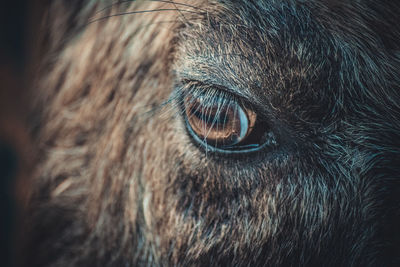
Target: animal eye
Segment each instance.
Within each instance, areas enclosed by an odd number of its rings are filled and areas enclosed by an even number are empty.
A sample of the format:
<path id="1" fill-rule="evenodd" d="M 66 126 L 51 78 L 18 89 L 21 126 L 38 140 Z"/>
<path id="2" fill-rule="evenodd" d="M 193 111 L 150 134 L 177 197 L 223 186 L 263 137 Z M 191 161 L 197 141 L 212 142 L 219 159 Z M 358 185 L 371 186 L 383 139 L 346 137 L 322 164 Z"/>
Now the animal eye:
<path id="1" fill-rule="evenodd" d="M 184 111 L 187 127 L 194 140 L 204 146 L 209 150 L 225 153 L 243 153 L 258 150 L 267 143 L 271 143 L 272 139 L 267 125 L 256 113 L 253 109 L 229 93 L 209 89 L 206 93 L 188 94 L 183 101 Z"/>

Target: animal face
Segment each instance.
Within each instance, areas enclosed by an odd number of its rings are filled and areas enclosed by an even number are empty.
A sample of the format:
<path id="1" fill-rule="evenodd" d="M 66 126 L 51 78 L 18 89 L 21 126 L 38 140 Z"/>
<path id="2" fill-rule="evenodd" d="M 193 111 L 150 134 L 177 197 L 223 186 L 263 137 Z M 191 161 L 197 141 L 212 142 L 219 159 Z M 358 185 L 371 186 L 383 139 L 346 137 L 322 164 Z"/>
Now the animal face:
<path id="1" fill-rule="evenodd" d="M 399 224 L 400 108 L 399 104 L 400 28 L 396 22 L 400 5 L 386 0 L 378 4 L 370 1 L 271 1 L 131 1 L 114 4 L 97 1 L 56 1 L 48 5 L 39 41 L 42 55 L 32 93 L 32 135 L 38 147 L 39 160 L 27 215 L 26 262 L 39 266 L 237 265 L 242 266 L 367 266 L 399 264 Z"/>

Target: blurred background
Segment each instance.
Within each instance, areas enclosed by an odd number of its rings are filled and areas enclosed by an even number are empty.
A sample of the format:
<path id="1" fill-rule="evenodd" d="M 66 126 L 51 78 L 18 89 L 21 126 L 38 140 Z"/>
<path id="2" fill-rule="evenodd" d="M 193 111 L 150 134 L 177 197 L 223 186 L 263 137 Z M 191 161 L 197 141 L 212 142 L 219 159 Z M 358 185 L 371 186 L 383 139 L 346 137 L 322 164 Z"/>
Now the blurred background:
<path id="1" fill-rule="evenodd" d="M 39 26 L 40 9 L 37 1 L 29 0 L 14 0 L 12 1 L 3 1 L 0 10 L 0 134 L 0 266 L 15 266 L 14 253 L 17 243 L 17 236 L 18 222 L 20 222 L 24 201 L 27 197 L 30 168 L 33 158 L 29 155 L 34 155 L 24 124 L 28 99 L 24 97 L 29 89 L 29 79 L 34 60 L 34 40 L 35 30 Z"/>

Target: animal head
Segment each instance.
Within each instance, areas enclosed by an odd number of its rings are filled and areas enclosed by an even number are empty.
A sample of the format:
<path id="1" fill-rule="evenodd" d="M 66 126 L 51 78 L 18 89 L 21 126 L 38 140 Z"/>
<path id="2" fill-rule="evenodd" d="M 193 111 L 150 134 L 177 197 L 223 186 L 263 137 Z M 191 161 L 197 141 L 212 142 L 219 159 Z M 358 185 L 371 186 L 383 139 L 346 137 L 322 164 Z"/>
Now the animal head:
<path id="1" fill-rule="evenodd" d="M 399 224 L 400 108 L 399 104 L 400 30 L 397 21 L 400 5 L 390 1 L 279 1 L 125 1 L 118 3 L 98 1 L 55 1 L 47 6 L 38 40 L 39 61 L 31 94 L 31 132 L 38 151 L 37 169 L 32 182 L 32 195 L 27 211 L 26 261 L 37 266 L 235 265 L 246 266 L 288 266 L 395 265 L 399 263 Z"/>

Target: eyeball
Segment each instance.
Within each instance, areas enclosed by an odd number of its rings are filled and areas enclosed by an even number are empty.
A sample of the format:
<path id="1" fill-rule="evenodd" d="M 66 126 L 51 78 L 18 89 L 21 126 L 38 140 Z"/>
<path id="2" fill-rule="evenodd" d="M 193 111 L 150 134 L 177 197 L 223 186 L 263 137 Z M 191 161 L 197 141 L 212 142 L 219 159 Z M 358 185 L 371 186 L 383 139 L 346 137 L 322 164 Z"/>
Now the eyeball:
<path id="1" fill-rule="evenodd" d="M 241 103 L 237 98 L 227 93 L 212 92 L 208 92 L 204 94 L 190 94 L 185 97 L 183 101 L 184 113 L 188 130 L 194 139 L 209 150 L 227 153 L 241 153 L 256 150 L 265 144 L 268 138 L 267 129 L 262 127 L 265 123 L 261 123 L 255 111 Z"/>

